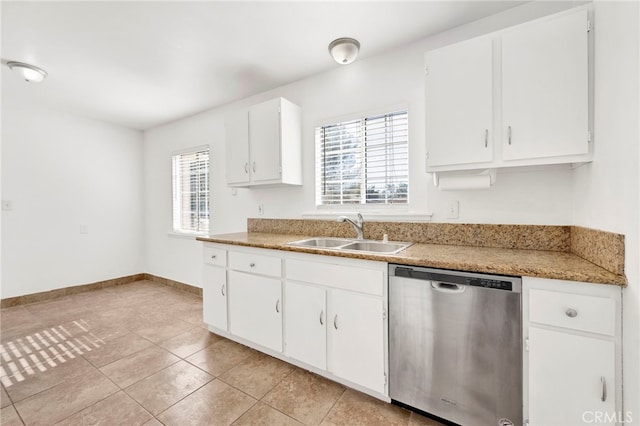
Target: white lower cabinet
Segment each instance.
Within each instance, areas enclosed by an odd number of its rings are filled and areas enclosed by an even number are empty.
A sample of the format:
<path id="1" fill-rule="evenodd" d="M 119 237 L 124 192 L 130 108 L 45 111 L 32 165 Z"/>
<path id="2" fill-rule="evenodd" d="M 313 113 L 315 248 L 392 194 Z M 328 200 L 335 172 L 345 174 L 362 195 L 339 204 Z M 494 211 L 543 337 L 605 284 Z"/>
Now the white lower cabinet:
<path id="1" fill-rule="evenodd" d="M 226 275 L 227 251 L 221 246 L 206 244 L 203 251 L 203 260 L 204 264 L 203 275 L 203 319 L 205 323 L 219 330 L 227 331 L 228 327 L 227 314 L 227 300 Z"/>
<path id="2" fill-rule="evenodd" d="M 385 321 L 384 305 L 382 299 L 374 296 L 336 289 L 326 288 L 288 281 L 285 288 L 286 301 L 285 333 L 286 337 L 285 354 L 292 358 L 321 369 L 378 393 L 384 394 L 386 382 L 384 325 Z"/>
<path id="3" fill-rule="evenodd" d="M 384 323 L 385 312 L 382 300 L 376 297 L 340 290 L 333 289 L 329 292 L 328 355 L 328 368 L 331 373 L 357 384 L 380 393 L 384 393 L 386 382 L 385 364 Z"/>
<path id="4" fill-rule="evenodd" d="M 614 286 L 523 277 L 523 315 L 525 407 L 525 415 L 529 425 L 566 426 L 593 424 L 617 425 L 623 423 L 624 415 L 621 411 L 621 357 L 620 353 L 621 329 L 621 287 Z"/>
<path id="5" fill-rule="evenodd" d="M 312 255 L 304 255 L 296 253 L 288 256 L 285 262 L 285 355 L 291 358 L 327 372 L 329 377 L 343 381 L 373 395 L 388 395 L 386 375 L 387 369 L 387 323 L 385 314 L 387 303 L 387 263 Z"/>
<path id="6" fill-rule="evenodd" d="M 553 330 L 544 329 L 531 326 L 529 330 L 529 376 L 531 393 L 529 397 L 530 411 L 529 419 L 531 425 L 577 425 L 593 423 L 596 415 L 604 419 L 604 413 L 612 415 L 616 412 L 615 397 L 615 344 L 611 341 L 587 336 L 575 335 Z M 616 424 L 615 421 L 598 421 L 598 424 Z"/>
<path id="7" fill-rule="evenodd" d="M 216 244 L 204 244 L 204 279 L 203 292 L 204 320 L 214 332 L 389 402 L 387 381 L 388 361 L 388 330 L 386 312 L 388 301 L 388 265 L 384 262 Z"/>
<path id="8" fill-rule="evenodd" d="M 218 329 L 227 331 L 227 292 L 226 269 L 210 265 L 205 263 L 204 270 L 203 295 L 203 318 L 204 322 Z"/>
<path id="9" fill-rule="evenodd" d="M 282 285 L 280 279 L 265 277 L 247 273 L 230 270 L 227 275 L 229 294 L 229 330 L 232 334 L 278 352 L 282 352 Z"/>
<path id="10" fill-rule="evenodd" d="M 285 324 L 285 331 L 286 339 L 285 354 L 290 357 L 323 370 L 327 368 L 327 330 L 326 289 L 321 287 L 308 285 L 295 282 L 287 282 L 285 286 L 286 301 L 285 306 L 286 313 Z"/>

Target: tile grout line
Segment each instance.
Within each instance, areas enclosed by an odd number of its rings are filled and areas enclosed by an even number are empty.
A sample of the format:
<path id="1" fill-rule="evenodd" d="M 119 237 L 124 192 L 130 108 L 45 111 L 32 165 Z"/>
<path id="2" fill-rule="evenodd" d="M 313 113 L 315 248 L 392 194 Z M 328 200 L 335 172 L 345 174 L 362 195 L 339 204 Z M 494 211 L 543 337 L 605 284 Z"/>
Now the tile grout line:
<path id="1" fill-rule="evenodd" d="M 236 419 L 232 424 L 259 402 L 259 400 L 237 388 L 225 382 L 218 377 L 214 376 L 209 373 L 206 373 L 213 377 L 212 379 L 198 387 L 198 388 L 181 398 L 177 401 L 166 408 L 153 417 L 156 418 L 178 404 L 185 399 L 191 396 L 196 392 L 206 386 L 210 384 L 214 381 L 217 380 L 234 389 L 246 395 L 255 400 L 255 402 Z"/>
<path id="2" fill-rule="evenodd" d="M 146 307 L 138 308 L 140 304 L 133 304 L 129 305 L 128 300 L 129 296 L 140 296 L 139 299 L 148 296 L 161 299 L 167 303 L 157 307 L 162 313 L 172 302 L 176 308 L 176 311 L 170 310 L 170 318 L 175 318 L 183 321 L 193 326 L 185 330 L 181 330 L 174 335 L 170 332 L 165 332 L 160 330 L 153 335 L 162 336 L 171 336 L 159 341 L 155 342 L 133 330 L 130 328 L 131 324 L 126 321 L 122 322 L 123 325 L 117 325 L 112 329 L 104 329 L 108 324 L 110 320 L 105 320 L 105 326 L 103 326 L 96 316 L 96 329 L 94 330 L 98 335 L 111 336 L 118 336 L 113 339 L 115 339 L 129 335 L 148 343 L 148 346 L 111 362 L 100 367 L 88 358 L 91 352 L 78 353 L 76 357 L 85 362 L 87 367 L 100 373 L 99 377 L 106 378 L 108 383 L 110 383 L 114 386 L 114 390 L 109 394 L 69 415 L 60 421 L 63 421 L 85 410 L 89 409 L 121 392 L 134 402 L 135 406 L 143 409 L 140 411 L 146 413 L 151 417 L 144 422 L 149 422 L 154 420 L 160 424 L 166 424 L 157 417 L 174 407 L 201 390 L 206 386 L 209 385 L 216 380 L 248 398 L 251 398 L 252 404 L 235 418 L 230 424 L 234 425 L 238 424 L 243 417 L 253 410 L 253 414 L 261 406 L 260 410 L 271 410 L 272 415 L 276 416 L 281 415 L 293 422 L 300 424 L 307 424 L 297 419 L 266 402 L 266 398 L 271 394 L 289 378 L 295 373 L 299 371 L 317 375 L 317 374 L 279 358 L 273 357 L 268 354 L 264 354 L 265 360 L 269 358 L 285 363 L 291 367 L 288 371 L 285 370 L 283 375 L 273 382 L 259 399 L 226 381 L 229 380 L 234 381 L 232 374 L 225 379 L 220 378 L 236 368 L 248 363 L 254 354 L 260 354 L 261 352 L 242 344 L 218 335 L 199 325 L 202 320 L 198 320 L 198 323 L 187 321 L 183 319 L 188 317 L 195 322 L 197 316 L 195 312 L 198 310 L 198 306 L 190 306 L 190 301 L 183 298 L 178 290 L 171 288 L 167 288 L 167 292 L 162 291 L 152 292 L 147 295 L 141 295 L 136 291 L 132 291 L 124 290 L 130 285 L 133 290 L 135 283 L 130 284 L 107 289 L 104 291 L 109 291 L 108 299 L 102 301 L 102 294 L 95 293 L 98 297 L 97 304 L 87 303 L 88 309 L 92 306 L 96 309 L 100 304 L 113 299 L 114 303 L 99 311 L 106 313 L 114 311 L 117 315 L 122 315 L 123 320 L 128 315 L 136 316 L 136 312 L 142 309 L 150 314 L 154 313 L 150 306 L 148 312 Z M 188 393 L 161 411 L 157 414 L 153 414 L 132 396 L 127 389 L 179 363 L 180 361 L 184 361 L 188 365 L 196 370 L 208 375 L 208 380 L 200 385 L 189 390 Z M 159 369 L 138 379 L 133 383 L 129 384 L 125 387 L 119 385 L 102 371 L 102 369 L 114 363 L 130 357 L 134 356 L 140 352 L 152 348 L 157 351 L 165 352 L 176 358 L 173 361 Z M 249 349 L 249 355 L 234 363 L 216 376 L 187 359 L 193 356 L 225 341 L 229 341 L 240 345 L 245 349 Z M 326 422 L 344 397 L 349 388 L 342 385 L 342 389 L 318 423 Z M 261 368 L 262 362 L 258 360 L 251 368 L 256 368 L 258 372 L 265 371 L 265 384 L 270 384 L 269 377 L 279 377 L 276 373 L 280 369 L 270 370 L 271 367 Z M 45 391 L 57 387 L 69 380 L 64 380 L 56 384 L 23 399 L 22 401 L 26 400 Z M 180 347 L 188 348 L 193 347 L 198 348 L 192 351 L 188 350 L 183 351 L 193 353 L 187 353 L 183 356 L 173 352 L 169 347 L 173 347 L 175 351 L 180 351 Z M 36 312 L 32 312 L 28 309 L 23 310 L 33 316 L 40 321 L 43 310 L 35 308 Z M 8 400 L 23 424 L 26 424 L 17 409 L 13 400 L 7 393 Z M 225 357 L 228 361 L 234 359 L 233 350 L 231 353 L 223 350 L 219 355 Z M 177 340 L 171 343 L 166 342 L 191 333 L 192 336 Z M 144 287 L 136 287 L 143 290 L 141 293 L 145 293 L 148 288 L 145 282 Z M 112 354 L 119 355 L 122 351 L 116 350 Z M 184 419 L 184 417 L 180 417 L 180 413 L 176 413 L 177 419 Z M 171 297 L 176 297 L 176 301 L 168 302 Z M 213 342 L 206 344 L 212 339 L 211 335 L 216 336 Z M 409 418 L 405 424 L 408 425 L 411 421 L 411 412 Z M 86 298 L 82 302 L 88 302 L 92 299 Z M 120 313 L 115 312 L 122 308 L 125 310 Z M 104 342 L 106 346 L 113 338 Z M 243 381 L 241 380 L 236 383 L 242 386 Z M 90 331 L 94 325 L 94 322 L 90 321 L 91 324 Z M 119 335 L 120 331 L 125 331 L 125 334 Z M 46 327 L 49 327 L 48 323 L 52 321 L 48 319 Z M 161 345 L 167 343 L 167 349 Z M 124 348 L 131 347 L 125 343 Z M 21 316 L 16 317 L 22 322 Z M 310 424 L 316 424 L 314 419 Z M 255 389 L 251 386 L 246 389 Z M 186 295 L 191 299 L 191 294 Z M 67 297 L 73 298 L 74 294 Z M 258 386 L 258 391 L 263 386 Z M 202 328 L 202 332 L 196 331 Z M 214 361 L 218 359 L 216 354 Z M 39 302 L 45 305 L 46 302 Z M 113 314 L 108 316 L 113 318 Z M 200 344 L 205 345 L 200 348 Z M 183 386 L 183 390 L 188 388 Z M 65 306 L 63 304 L 56 306 Z M 167 330 L 171 330 L 170 326 Z M 73 335 L 77 334 L 73 331 Z M 123 369 L 122 372 L 127 373 Z"/>
<path id="3" fill-rule="evenodd" d="M 74 415 L 75 415 L 105 400 L 123 390 L 122 388 L 109 377 L 105 374 L 96 366 L 89 360 L 87 359 L 81 354 L 80 356 L 98 372 L 102 376 L 114 385 L 117 389 L 116 391 L 95 402 L 94 403 L 75 412 L 65 418 L 60 420 L 59 422 L 67 419 Z M 134 400 L 136 403 L 138 402 Z"/>
<path id="4" fill-rule="evenodd" d="M 339 397 L 335 400 L 331 407 L 327 412 L 320 422 L 319 424 L 322 424 L 324 421 L 329 415 L 335 407 L 336 405 L 342 398 L 346 392 L 348 388 L 345 386 L 343 386 L 344 388 L 342 392 Z"/>
<path id="5" fill-rule="evenodd" d="M 160 349 L 168 352 L 178 358 L 178 361 L 174 362 L 154 373 L 131 384 L 125 388 L 120 388 L 124 393 L 139 405 L 152 416 L 152 418 L 164 425 L 157 417 L 172 407 L 193 394 L 214 380 L 216 380 L 216 376 L 215 376 L 199 367 L 193 364 L 185 358 L 182 357 L 161 346 L 157 343 L 152 342 L 144 337 L 132 332 L 133 333 L 146 340 Z M 153 375 L 158 373 L 176 364 L 181 361 L 183 361 L 205 373 L 211 376 L 213 378 L 192 391 L 157 414 L 154 414 L 150 412 L 143 406 L 132 396 L 128 393 L 126 389 Z M 213 343 L 189 355 L 190 356 L 213 345 Z M 185 333 L 181 333 L 173 337 L 176 337 Z M 172 338 L 164 340 L 170 340 Z M 116 386 L 120 386 L 116 384 Z"/>
<path id="6" fill-rule="evenodd" d="M 239 417 L 233 422 L 232 422 L 230 426 L 234 425 L 239 419 L 259 403 L 261 403 L 272 409 L 301 424 L 305 424 L 300 421 L 289 415 L 283 412 L 276 407 L 274 407 L 265 401 L 264 402 L 264 398 L 279 385 L 290 375 L 299 367 L 293 366 L 295 367 L 280 380 L 268 391 L 259 399 L 247 393 L 241 389 L 231 384 L 220 378 L 220 376 L 214 378 L 251 398 L 257 401 Z M 225 372 L 225 373 L 236 367 L 234 366 Z M 236 365 L 236 366 L 240 365 L 242 362 Z"/>

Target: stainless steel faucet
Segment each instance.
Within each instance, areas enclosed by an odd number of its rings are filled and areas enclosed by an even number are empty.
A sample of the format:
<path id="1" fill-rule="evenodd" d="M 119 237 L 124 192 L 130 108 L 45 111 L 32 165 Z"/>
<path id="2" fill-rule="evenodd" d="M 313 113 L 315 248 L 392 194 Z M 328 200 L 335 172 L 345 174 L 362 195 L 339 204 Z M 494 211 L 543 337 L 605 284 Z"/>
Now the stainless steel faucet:
<path id="1" fill-rule="evenodd" d="M 340 222 L 348 222 L 353 226 L 357 233 L 357 240 L 362 240 L 364 239 L 363 228 L 363 223 L 364 221 L 362 215 L 358 212 L 356 222 L 345 216 L 342 216 L 338 217 L 337 221 Z"/>

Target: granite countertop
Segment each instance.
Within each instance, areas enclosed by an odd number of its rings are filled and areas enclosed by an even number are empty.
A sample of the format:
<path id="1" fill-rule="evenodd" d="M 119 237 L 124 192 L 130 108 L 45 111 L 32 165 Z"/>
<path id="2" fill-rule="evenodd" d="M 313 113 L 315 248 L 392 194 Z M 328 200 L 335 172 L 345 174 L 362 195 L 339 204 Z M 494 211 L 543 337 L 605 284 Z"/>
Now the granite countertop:
<path id="1" fill-rule="evenodd" d="M 596 265 L 572 253 L 549 251 L 434 244 L 416 243 L 395 255 L 369 253 L 347 252 L 336 250 L 309 248 L 287 245 L 290 242 L 314 237 L 313 236 L 250 232 L 215 235 L 208 237 L 197 237 L 200 241 L 263 248 L 344 257 L 410 265 L 467 271 L 519 276 L 525 276 L 625 286 L 627 281 L 624 275 L 618 275 Z"/>

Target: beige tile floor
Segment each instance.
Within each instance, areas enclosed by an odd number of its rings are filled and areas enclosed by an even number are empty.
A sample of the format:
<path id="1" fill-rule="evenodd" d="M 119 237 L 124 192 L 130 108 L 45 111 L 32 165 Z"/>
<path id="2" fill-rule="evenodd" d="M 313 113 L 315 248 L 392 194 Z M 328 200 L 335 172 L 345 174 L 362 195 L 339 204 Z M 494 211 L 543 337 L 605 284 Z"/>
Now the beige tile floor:
<path id="1" fill-rule="evenodd" d="M 434 421 L 375 399 L 256 351 L 208 332 L 202 321 L 202 303 L 200 298 L 148 281 L 134 283 L 60 298 L 55 300 L 1 310 L 0 359 L 0 422 L 2 426 L 25 425 L 253 425 L 422 425 L 440 425 Z"/>

